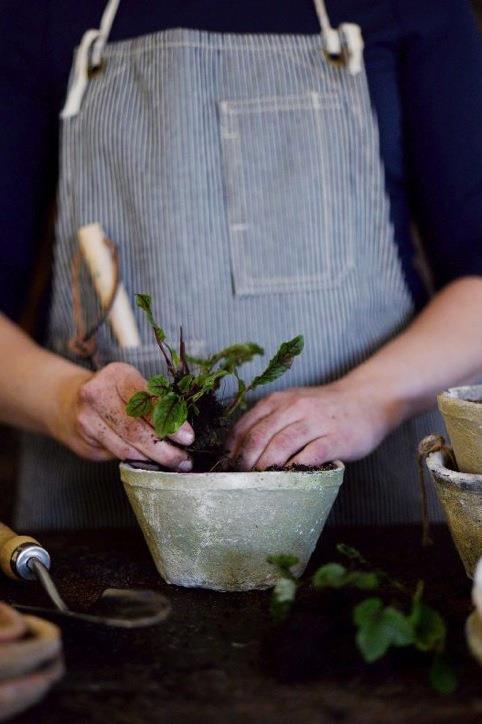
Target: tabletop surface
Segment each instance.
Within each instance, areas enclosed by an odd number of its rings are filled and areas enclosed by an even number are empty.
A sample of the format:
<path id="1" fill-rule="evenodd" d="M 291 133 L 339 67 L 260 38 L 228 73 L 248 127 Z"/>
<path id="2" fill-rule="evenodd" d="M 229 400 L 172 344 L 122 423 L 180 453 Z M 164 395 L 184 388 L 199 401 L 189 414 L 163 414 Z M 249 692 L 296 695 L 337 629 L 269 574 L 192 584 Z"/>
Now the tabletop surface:
<path id="1" fill-rule="evenodd" d="M 143 540 L 137 531 L 84 531 L 80 533 L 44 533 L 38 537 L 51 553 L 55 580 L 70 607 L 86 610 L 106 586 L 160 589 L 172 602 L 172 615 L 156 627 L 131 631 L 106 629 L 82 623 L 56 620 L 62 626 L 67 674 L 41 704 L 13 720 L 17 724 L 137 723 L 164 722 L 175 724 L 199 722 L 319 724 L 326 722 L 441 723 L 482 722 L 482 672 L 467 653 L 462 628 L 471 609 L 469 584 L 445 526 L 434 527 L 434 545 L 422 550 L 420 528 L 407 526 L 381 528 L 326 529 L 306 573 L 334 558 L 335 544 L 340 541 L 357 547 L 365 556 L 411 586 L 423 577 L 429 602 L 448 618 L 451 635 L 452 658 L 460 681 L 456 693 L 445 697 L 431 690 L 425 668 L 409 657 L 369 666 L 360 662 L 334 667 L 323 659 L 323 646 L 311 646 L 317 610 L 300 611 L 281 632 L 270 620 L 270 592 L 224 593 L 168 586 L 159 578 Z M 46 605 L 46 598 L 36 584 L 1 581 L 0 598 L 11 602 Z"/>

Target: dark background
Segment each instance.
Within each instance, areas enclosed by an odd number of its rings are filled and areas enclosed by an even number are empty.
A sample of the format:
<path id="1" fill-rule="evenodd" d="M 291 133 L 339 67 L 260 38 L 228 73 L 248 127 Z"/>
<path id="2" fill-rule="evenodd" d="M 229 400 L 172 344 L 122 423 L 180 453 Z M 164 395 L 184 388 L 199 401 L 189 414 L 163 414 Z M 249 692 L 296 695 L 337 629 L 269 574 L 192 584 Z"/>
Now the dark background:
<path id="1" fill-rule="evenodd" d="M 11 429 L 0 426 L 0 520 L 7 522 L 10 520 L 13 500 L 16 460 L 18 452 L 18 444 L 17 435 Z M 482 30 L 482 0 L 472 0 L 474 6 L 478 15 Z"/>

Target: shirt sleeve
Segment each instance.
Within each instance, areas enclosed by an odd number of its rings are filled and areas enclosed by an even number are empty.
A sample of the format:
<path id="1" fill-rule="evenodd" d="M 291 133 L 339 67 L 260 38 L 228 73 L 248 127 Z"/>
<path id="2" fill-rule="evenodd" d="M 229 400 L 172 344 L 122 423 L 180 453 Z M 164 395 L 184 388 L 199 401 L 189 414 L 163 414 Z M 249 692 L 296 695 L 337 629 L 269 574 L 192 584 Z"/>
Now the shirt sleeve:
<path id="1" fill-rule="evenodd" d="M 56 119 L 49 87 L 48 2 L 36 3 L 21 1 L 1 0 L 0 25 L 0 45 L 1 49 L 0 70 L 0 310 L 13 319 L 18 319 L 27 301 L 47 210 L 55 191 L 57 158 Z"/>
<path id="2" fill-rule="evenodd" d="M 461 276 L 482 274 L 482 41 L 474 14 L 468 0 L 398 0 L 398 18 L 405 26 L 400 68 L 400 79 L 405 129 L 407 172 L 412 204 L 436 289 Z"/>

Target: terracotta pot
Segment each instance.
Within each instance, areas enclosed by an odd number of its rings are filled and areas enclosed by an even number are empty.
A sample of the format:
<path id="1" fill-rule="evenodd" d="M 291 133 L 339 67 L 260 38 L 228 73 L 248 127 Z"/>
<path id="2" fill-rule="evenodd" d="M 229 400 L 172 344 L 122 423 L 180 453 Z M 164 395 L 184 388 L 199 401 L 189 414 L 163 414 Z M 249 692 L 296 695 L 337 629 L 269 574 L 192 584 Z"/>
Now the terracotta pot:
<path id="1" fill-rule="evenodd" d="M 157 472 L 135 469 L 125 463 L 120 465 L 121 478 L 133 509 L 160 574 L 169 583 L 191 587 L 201 587 L 224 591 L 238 591 L 271 587 L 278 581 L 275 570 L 266 560 L 268 555 L 286 553 L 297 555 L 299 563 L 294 572 L 299 576 L 304 571 L 343 481 L 344 465 L 338 460 L 332 470 L 308 472 L 284 471 L 237 473 L 187 473 Z"/>
<path id="2" fill-rule="evenodd" d="M 438 405 L 444 419 L 458 465 L 459 470 L 467 473 L 482 474 L 482 405 L 474 401 L 482 401 L 482 385 L 451 388 L 438 396 Z"/>
<path id="3" fill-rule="evenodd" d="M 468 576 L 472 579 L 477 561 L 482 555 L 482 475 L 463 473 L 449 468 L 450 452 L 441 451 L 429 454 L 426 461 L 439 498 L 444 508 L 450 530 Z"/>

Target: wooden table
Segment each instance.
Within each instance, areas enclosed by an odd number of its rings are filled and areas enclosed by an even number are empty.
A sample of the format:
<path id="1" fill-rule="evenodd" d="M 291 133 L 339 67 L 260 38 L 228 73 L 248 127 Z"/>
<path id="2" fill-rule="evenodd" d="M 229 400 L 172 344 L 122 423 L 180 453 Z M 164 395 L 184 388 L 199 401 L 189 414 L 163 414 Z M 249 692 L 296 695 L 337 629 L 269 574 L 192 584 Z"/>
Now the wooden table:
<path id="1" fill-rule="evenodd" d="M 362 664 L 347 671 L 330 670 L 330 663 L 312 679 L 304 652 L 310 647 L 310 625 L 303 631 L 303 616 L 298 622 L 300 637 L 278 657 L 272 655 L 277 643 L 269 613 L 270 592 L 231 594 L 171 587 L 160 581 L 141 536 L 135 531 L 105 531 L 74 533 L 48 533 L 38 536 L 50 551 L 53 559 L 53 572 L 63 595 L 72 607 L 86 608 L 105 586 L 161 588 L 171 600 L 174 611 L 169 619 L 158 627 L 131 632 L 105 629 L 72 622 L 62 622 L 68 674 L 40 705 L 14 720 L 17 724 L 138 723 L 165 722 L 171 724 L 205 723 L 320 724 L 328 722 L 428 724 L 482 722 L 482 672 L 466 652 L 462 629 L 470 607 L 470 587 L 445 526 L 434 529 L 435 546 L 424 550 L 420 546 L 420 530 L 413 527 L 326 529 L 309 569 L 333 558 L 334 544 L 341 540 L 357 547 L 370 559 L 412 584 L 419 578 L 425 578 L 429 600 L 449 618 L 453 637 L 453 656 L 460 680 L 458 692 L 446 698 L 430 690 L 425 670 L 407 661 L 368 667 Z M 1 582 L 0 598 L 45 606 L 45 595 L 34 585 Z"/>

